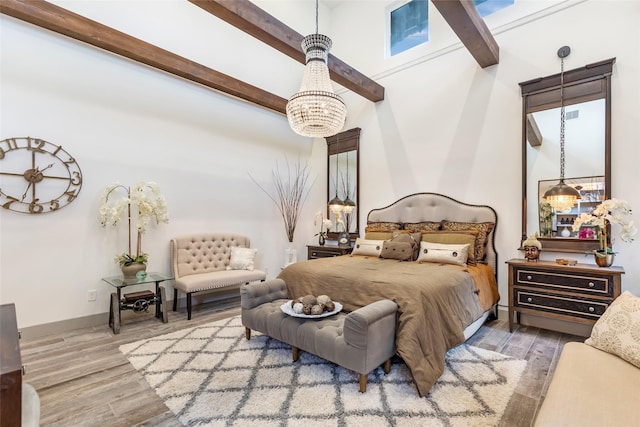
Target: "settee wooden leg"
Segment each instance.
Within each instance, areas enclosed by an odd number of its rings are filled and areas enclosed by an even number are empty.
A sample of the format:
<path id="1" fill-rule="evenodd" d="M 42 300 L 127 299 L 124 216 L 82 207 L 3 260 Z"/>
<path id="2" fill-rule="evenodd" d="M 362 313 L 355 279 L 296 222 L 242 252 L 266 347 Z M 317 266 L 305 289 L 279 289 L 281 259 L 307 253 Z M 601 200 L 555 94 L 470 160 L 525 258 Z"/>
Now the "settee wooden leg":
<path id="1" fill-rule="evenodd" d="M 173 311 L 175 312 L 177 309 L 178 291 L 175 287 L 174 289 L 173 306 Z"/>
<path id="2" fill-rule="evenodd" d="M 383 370 L 385 374 L 388 374 L 390 372 L 391 366 L 391 359 L 387 359 L 384 363 L 383 366 Z"/>
<path id="3" fill-rule="evenodd" d="M 292 346 L 292 359 L 294 362 L 298 361 L 300 356 L 300 352 L 298 348 Z"/>
<path id="4" fill-rule="evenodd" d="M 191 320 L 192 306 L 192 294 L 190 293 L 188 293 L 186 297 L 187 301 L 187 308 L 188 316 L 188 320 Z"/>
<path id="5" fill-rule="evenodd" d="M 245 327 L 245 338 L 248 340 L 250 340 L 251 336 L 251 329 L 247 327 Z"/>
<path id="6" fill-rule="evenodd" d="M 368 378 L 368 374 L 360 374 L 359 379 L 359 390 L 361 393 L 365 393 L 366 391 L 367 384 Z"/>

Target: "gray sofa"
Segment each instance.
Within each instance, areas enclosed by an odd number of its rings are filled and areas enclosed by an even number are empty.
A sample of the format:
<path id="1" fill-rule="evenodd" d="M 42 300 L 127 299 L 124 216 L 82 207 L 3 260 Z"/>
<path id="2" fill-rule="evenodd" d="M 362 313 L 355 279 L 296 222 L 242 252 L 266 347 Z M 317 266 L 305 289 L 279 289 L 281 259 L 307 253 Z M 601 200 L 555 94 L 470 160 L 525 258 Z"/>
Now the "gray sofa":
<path id="1" fill-rule="evenodd" d="M 395 335 L 397 304 L 389 300 L 380 300 L 347 314 L 341 313 L 325 318 L 308 319 L 289 316 L 281 311 L 280 306 L 288 301 L 285 281 L 279 279 L 245 285 L 240 288 L 241 300 L 241 316 L 247 340 L 251 335 L 251 330 L 255 330 L 292 346 L 293 361 L 297 361 L 300 350 L 316 355 L 360 374 L 359 379 L 359 391 L 365 392 L 369 372 L 384 363 L 384 371 L 388 373 L 390 369 L 390 359 L 395 353 Z"/>
<path id="2" fill-rule="evenodd" d="M 241 235 L 230 233 L 198 233 L 172 238 L 170 242 L 171 263 L 174 280 L 174 288 L 173 311 L 177 311 L 178 289 L 186 294 L 188 319 L 191 320 L 192 308 L 192 295 L 198 292 L 209 291 L 214 292 L 224 290 L 254 281 L 263 281 L 267 278 L 265 272 L 258 270 L 227 270 L 230 260 L 232 247 L 250 248 L 250 238 Z"/>

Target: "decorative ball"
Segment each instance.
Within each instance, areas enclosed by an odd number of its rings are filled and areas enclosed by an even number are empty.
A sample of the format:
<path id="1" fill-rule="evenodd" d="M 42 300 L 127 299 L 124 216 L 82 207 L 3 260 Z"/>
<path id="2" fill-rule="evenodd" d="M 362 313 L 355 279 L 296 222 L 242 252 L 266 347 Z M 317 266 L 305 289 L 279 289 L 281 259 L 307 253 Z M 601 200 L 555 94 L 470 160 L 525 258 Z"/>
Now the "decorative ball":
<path id="1" fill-rule="evenodd" d="M 303 312 L 303 307 L 304 307 L 302 303 L 295 303 L 293 306 L 293 311 L 298 314 L 304 313 Z"/>
<path id="2" fill-rule="evenodd" d="M 324 309 L 325 308 L 321 305 L 317 304 L 311 307 L 311 314 L 314 315 L 319 315 L 323 313 Z"/>
<path id="3" fill-rule="evenodd" d="M 335 310 L 335 305 L 333 301 L 330 301 L 325 304 L 324 309 L 329 312 L 331 312 Z"/>
<path id="4" fill-rule="evenodd" d="M 322 305 L 326 305 L 327 301 L 328 302 L 332 300 L 326 295 L 321 295 L 317 297 L 317 303 Z"/>

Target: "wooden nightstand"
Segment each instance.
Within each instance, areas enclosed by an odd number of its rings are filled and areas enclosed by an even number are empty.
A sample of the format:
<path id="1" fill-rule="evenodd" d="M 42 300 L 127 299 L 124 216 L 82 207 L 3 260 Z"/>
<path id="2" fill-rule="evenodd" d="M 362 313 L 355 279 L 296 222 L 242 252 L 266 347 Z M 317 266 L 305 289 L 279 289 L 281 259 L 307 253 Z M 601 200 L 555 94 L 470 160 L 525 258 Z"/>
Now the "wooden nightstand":
<path id="1" fill-rule="evenodd" d="M 308 260 L 321 258 L 332 257 L 349 254 L 353 251 L 353 247 L 342 247 L 335 245 L 325 245 L 321 246 L 317 245 L 307 245 L 308 251 Z"/>
<path id="2" fill-rule="evenodd" d="M 509 266 L 509 329 L 513 330 L 514 313 L 518 314 L 516 322 L 520 323 L 520 312 L 533 315 L 593 326 L 610 304 L 621 293 L 621 275 L 625 273 L 622 267 L 600 267 L 589 264 L 578 264 L 574 266 L 562 265 L 549 261 L 528 262 L 523 259 L 513 259 L 506 262 Z"/>

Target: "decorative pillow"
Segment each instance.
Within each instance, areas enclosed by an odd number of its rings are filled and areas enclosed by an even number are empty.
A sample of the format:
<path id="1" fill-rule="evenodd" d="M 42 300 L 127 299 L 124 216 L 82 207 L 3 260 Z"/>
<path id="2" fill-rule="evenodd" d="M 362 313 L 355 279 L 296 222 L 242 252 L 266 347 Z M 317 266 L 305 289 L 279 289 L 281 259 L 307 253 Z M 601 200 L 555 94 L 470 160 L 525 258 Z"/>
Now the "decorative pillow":
<path id="1" fill-rule="evenodd" d="M 396 259 L 402 261 L 410 261 L 413 259 L 413 255 L 414 251 L 412 245 L 408 242 L 388 240 L 383 242 L 382 250 L 380 256 L 381 258 L 390 259 Z"/>
<path id="2" fill-rule="evenodd" d="M 402 229 L 402 224 L 395 222 L 368 222 L 365 231 L 371 230 L 374 231 L 389 231 L 398 230 Z"/>
<path id="3" fill-rule="evenodd" d="M 413 252 L 412 260 L 416 260 L 418 255 L 420 239 L 421 239 L 421 233 L 413 233 L 409 230 L 398 230 L 393 232 L 393 236 L 391 241 L 398 242 L 405 242 L 411 244 Z"/>
<path id="4" fill-rule="evenodd" d="M 451 264 L 466 265 L 468 253 L 469 244 L 445 244 L 433 243 L 422 241 L 420 244 L 420 252 L 417 261 L 420 262 L 430 262 Z"/>
<path id="5" fill-rule="evenodd" d="M 425 221 L 426 222 L 410 223 L 404 223 L 403 225 L 405 230 L 410 230 L 416 232 L 423 230 L 431 230 L 433 231 L 441 229 L 441 222 Z"/>
<path id="6" fill-rule="evenodd" d="M 379 257 L 381 253 L 384 241 L 385 240 L 370 240 L 359 238 L 357 238 L 355 242 L 354 247 L 352 253 L 354 255 L 363 255 L 370 256 Z"/>
<path id="7" fill-rule="evenodd" d="M 472 265 L 476 265 L 475 250 L 475 244 L 479 231 L 477 230 L 460 230 L 462 231 L 444 230 L 436 231 L 422 230 L 421 240 L 432 243 L 451 244 L 469 244 L 467 264 Z"/>
<path id="8" fill-rule="evenodd" d="M 381 230 L 373 229 L 375 230 L 365 230 L 365 239 L 370 240 L 389 240 L 394 237 L 393 236 L 393 231 Z"/>
<path id="9" fill-rule="evenodd" d="M 585 344 L 615 355 L 640 368 L 640 297 L 635 296 L 630 291 L 625 291 L 611 303 L 605 312 L 595 324 L 589 338 L 585 340 Z"/>
<path id="10" fill-rule="evenodd" d="M 232 247 L 231 252 L 230 261 L 226 269 L 229 270 L 245 270 L 254 271 L 254 261 L 257 249 L 238 247 Z"/>
<path id="11" fill-rule="evenodd" d="M 474 223 L 449 221 L 445 220 L 442 223 L 442 230 L 453 230 L 457 231 L 466 230 L 477 230 L 479 233 L 476 239 L 474 251 L 476 261 L 483 262 L 486 257 L 486 247 L 488 240 L 488 236 L 495 226 L 495 223 L 491 222 Z"/>

